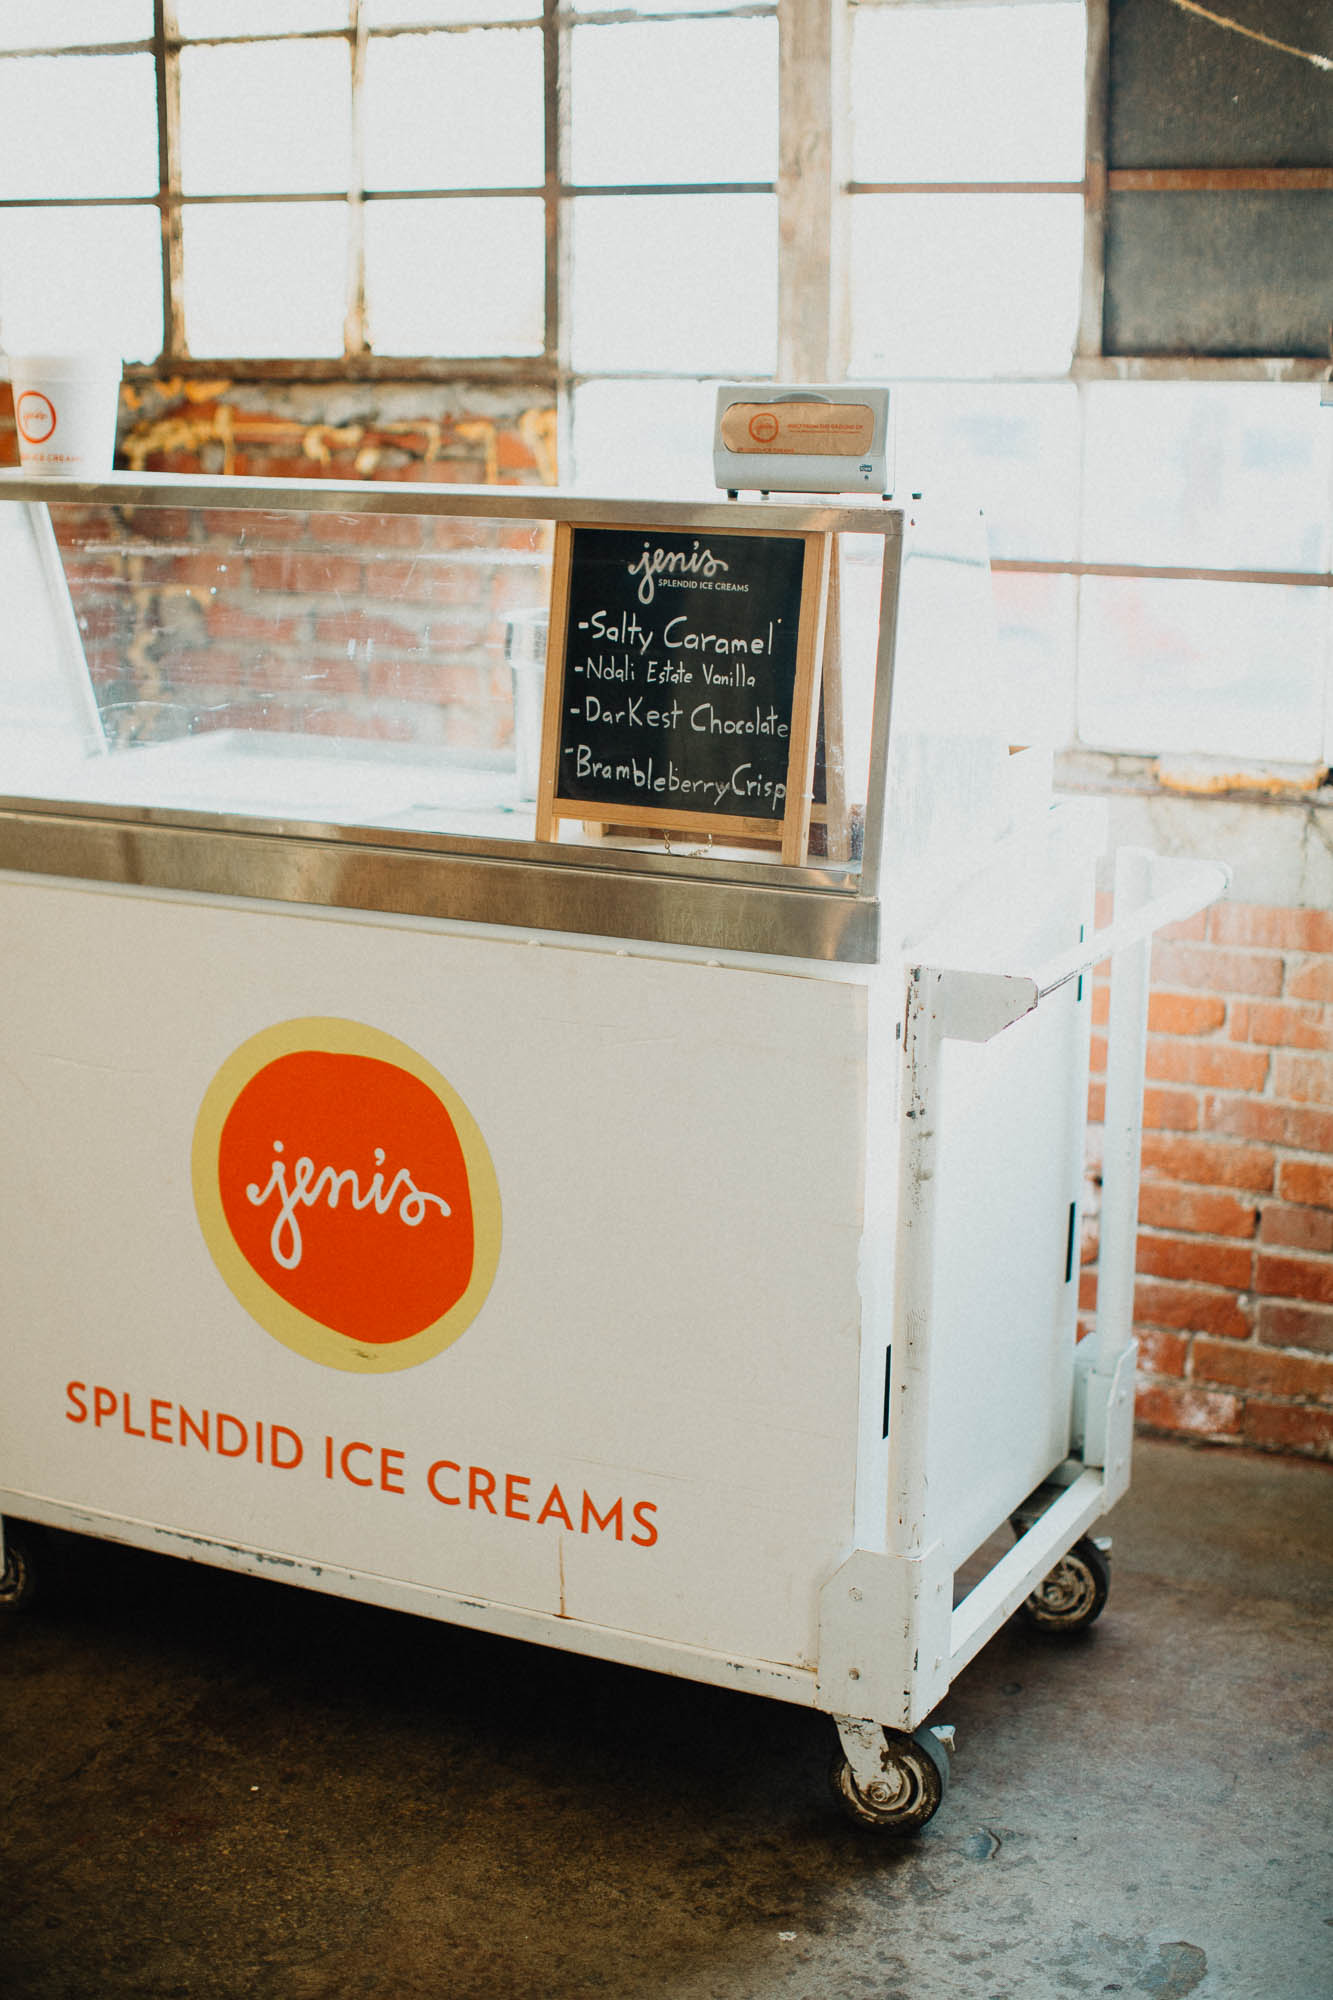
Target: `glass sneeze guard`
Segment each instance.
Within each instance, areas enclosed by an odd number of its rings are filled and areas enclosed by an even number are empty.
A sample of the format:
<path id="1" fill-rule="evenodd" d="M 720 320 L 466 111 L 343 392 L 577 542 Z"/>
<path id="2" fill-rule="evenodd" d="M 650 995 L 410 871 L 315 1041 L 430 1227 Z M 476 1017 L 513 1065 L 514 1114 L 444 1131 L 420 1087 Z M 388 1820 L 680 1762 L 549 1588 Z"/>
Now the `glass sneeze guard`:
<path id="1" fill-rule="evenodd" d="M 877 948 L 877 887 L 904 513 L 862 500 L 673 503 L 600 499 L 548 489 L 117 475 L 87 484 L 0 475 L 0 562 L 8 614 L 0 640 L 0 865 L 112 880 L 829 959 L 872 960 Z M 804 864 L 784 867 L 776 843 L 590 821 L 561 821 L 554 841 L 534 838 L 541 693 L 556 523 L 700 533 L 825 534 L 837 552 L 834 587 L 819 608 L 824 670 L 814 797 L 838 799 L 838 811 L 817 809 Z"/>

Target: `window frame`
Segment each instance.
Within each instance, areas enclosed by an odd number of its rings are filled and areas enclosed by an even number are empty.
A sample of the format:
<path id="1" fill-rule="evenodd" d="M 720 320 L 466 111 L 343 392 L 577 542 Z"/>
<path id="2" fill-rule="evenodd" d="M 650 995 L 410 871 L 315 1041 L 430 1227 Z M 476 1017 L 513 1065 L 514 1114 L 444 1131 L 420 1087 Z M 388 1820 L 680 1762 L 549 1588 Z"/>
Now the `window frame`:
<path id="1" fill-rule="evenodd" d="M 1024 375 L 912 377 L 912 384 L 951 381 L 976 387 L 1072 385 L 1078 399 L 1078 519 L 1075 556 L 1049 559 L 1027 554 L 991 558 L 992 571 L 1037 577 L 1069 576 L 1074 590 L 1070 691 L 1076 717 L 1067 748 L 1081 759 L 1109 764 L 1137 753 L 1089 747 L 1078 735 L 1083 655 L 1083 577 L 1330 590 L 1333 574 L 1329 570 L 1251 569 L 1087 560 L 1082 537 L 1089 466 L 1085 391 L 1101 383 L 1312 384 L 1333 376 L 1328 359 L 1304 355 L 1251 354 L 1236 357 L 1106 353 L 1104 339 L 1107 211 L 1111 196 L 1122 193 L 1333 191 L 1333 168 L 1110 168 L 1110 0 L 1083 0 L 1086 28 L 1084 79 L 1084 176 L 1081 183 L 841 182 L 844 211 L 861 194 L 1082 194 L 1083 251 L 1078 329 L 1068 370 Z M 1333 600 L 1325 613 L 1329 636 L 1324 671 L 1324 763 L 1333 758 Z M 986 6 L 996 0 L 846 0 L 846 12 L 902 6 Z M 832 365 L 829 380 L 847 373 L 845 366 Z M 846 347 L 829 361 L 842 362 Z"/>
<path id="2" fill-rule="evenodd" d="M 568 426 L 575 393 L 583 383 L 709 379 L 693 370 L 574 369 L 570 363 L 571 235 L 576 199 L 721 194 L 776 196 L 778 223 L 776 380 L 827 381 L 846 378 L 849 324 L 847 239 L 854 202 L 863 195 L 1081 195 L 1084 226 L 1078 328 L 1069 367 L 1060 372 L 966 378 L 975 383 L 1071 384 L 1080 394 L 1079 482 L 1088 479 L 1083 389 L 1099 382 L 1312 383 L 1328 375 L 1327 362 L 1311 356 L 1107 355 L 1102 344 L 1107 206 L 1114 193 L 1287 187 L 1333 189 L 1333 169 L 1108 168 L 1111 0 L 1085 0 L 1084 171 L 1081 182 L 862 182 L 850 178 L 849 46 L 855 10 L 898 6 L 987 7 L 997 0 L 722 0 L 685 15 L 651 5 L 573 9 L 568 0 L 541 0 L 540 14 L 495 21 L 416 22 L 370 28 L 363 0 L 348 0 L 345 27 L 182 38 L 178 30 L 176 0 L 153 0 L 153 32 L 148 40 L 36 47 L 0 52 L 0 60 L 42 54 L 152 53 L 156 72 L 159 183 L 153 196 L 0 201 L 0 208 L 154 206 L 161 224 L 164 344 L 157 357 L 126 367 L 130 382 L 225 378 L 237 385 L 335 382 L 512 384 L 549 393 Z M 768 17 L 777 20 L 779 158 L 772 180 L 579 187 L 570 177 L 571 35 L 604 24 Z M 541 188 L 366 190 L 361 155 L 360 113 L 368 47 L 373 39 L 539 25 L 543 44 L 544 172 Z M 545 212 L 544 343 L 541 353 L 513 356 L 377 355 L 367 343 L 364 221 L 368 203 L 383 200 L 541 197 Z M 184 47 L 305 41 L 344 41 L 351 61 L 352 139 L 347 187 L 305 194 L 185 195 L 180 172 L 180 56 Z M 349 220 L 349 271 L 342 356 L 262 358 L 189 354 L 186 343 L 182 217 L 191 205 L 220 202 L 344 202 Z M 1082 576 L 1329 587 L 1328 571 L 1210 569 L 1084 560 L 1081 543 L 1075 556 L 1047 560 L 1036 550 L 994 559 L 994 569 L 1036 576 L 1057 575 Z"/>
<path id="3" fill-rule="evenodd" d="M 39 55 L 152 54 L 157 88 L 158 187 L 152 196 L 0 200 L 0 208 L 127 206 L 156 208 L 161 225 L 164 338 L 158 355 L 127 367 L 129 379 L 227 374 L 234 380 L 515 380 L 561 388 L 634 371 L 574 372 L 568 362 L 569 228 L 573 200 L 650 194 L 776 194 L 779 220 L 777 379 L 836 379 L 846 372 L 846 230 L 851 203 L 863 194 L 1080 194 L 1084 204 L 1084 249 L 1078 336 L 1068 374 L 1024 379 L 1312 382 L 1327 372 L 1327 362 L 1311 356 L 1209 357 L 1105 354 L 1102 337 L 1107 202 L 1114 192 L 1333 188 L 1333 169 L 1107 169 L 1110 0 L 1086 0 L 1085 169 L 1081 182 L 860 182 L 847 175 L 847 45 L 853 12 L 897 5 L 988 6 L 996 0 L 724 0 L 698 13 L 612 6 L 575 12 L 560 0 L 541 0 L 540 12 L 501 20 L 369 25 L 362 0 L 348 0 L 345 27 L 182 38 L 174 0 L 153 0 L 153 34 L 142 40 L 0 50 L 0 61 Z M 569 37 L 580 28 L 654 20 L 695 21 L 722 18 L 777 18 L 779 42 L 779 164 L 776 180 L 581 187 L 569 178 Z M 367 344 L 364 257 L 365 208 L 378 200 L 510 198 L 541 198 L 546 213 L 545 341 L 538 356 L 378 355 Z M 361 160 L 360 105 L 370 41 L 408 36 L 481 32 L 538 26 L 543 37 L 544 177 L 540 187 L 366 190 Z M 348 44 L 352 98 L 352 145 L 347 187 L 316 192 L 188 195 L 181 190 L 179 69 L 182 48 L 319 40 Z M 213 203 L 258 204 L 278 202 L 344 203 L 349 213 L 349 276 L 342 356 L 260 358 L 189 353 L 185 331 L 182 217 L 188 207 Z"/>

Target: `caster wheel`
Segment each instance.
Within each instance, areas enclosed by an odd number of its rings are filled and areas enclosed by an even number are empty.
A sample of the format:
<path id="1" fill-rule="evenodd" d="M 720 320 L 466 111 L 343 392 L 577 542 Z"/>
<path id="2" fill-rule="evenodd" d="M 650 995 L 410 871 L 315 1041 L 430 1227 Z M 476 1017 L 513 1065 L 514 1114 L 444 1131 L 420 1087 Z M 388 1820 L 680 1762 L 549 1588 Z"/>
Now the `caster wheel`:
<path id="1" fill-rule="evenodd" d="M 1109 1593 L 1110 1569 L 1108 1557 L 1093 1539 L 1086 1537 L 1078 1540 L 1021 1607 L 1024 1616 L 1039 1629 L 1057 1633 L 1072 1633 L 1089 1627 L 1101 1614 Z"/>
<path id="2" fill-rule="evenodd" d="M 839 1752 L 830 1774 L 834 1796 L 846 1816 L 856 1825 L 905 1834 L 918 1832 L 933 1817 L 943 1798 L 948 1783 L 949 1767 L 947 1751 L 932 1729 L 923 1727 L 911 1734 L 884 1728 L 883 1776 L 863 1788 L 853 1774 L 845 1755 Z"/>
<path id="3" fill-rule="evenodd" d="M 6 1522 L 4 1534 L 5 1559 L 3 1573 L 0 1577 L 0 1611 L 21 1610 L 31 1604 L 36 1594 L 36 1573 L 34 1565 L 32 1534 L 23 1525 Z"/>

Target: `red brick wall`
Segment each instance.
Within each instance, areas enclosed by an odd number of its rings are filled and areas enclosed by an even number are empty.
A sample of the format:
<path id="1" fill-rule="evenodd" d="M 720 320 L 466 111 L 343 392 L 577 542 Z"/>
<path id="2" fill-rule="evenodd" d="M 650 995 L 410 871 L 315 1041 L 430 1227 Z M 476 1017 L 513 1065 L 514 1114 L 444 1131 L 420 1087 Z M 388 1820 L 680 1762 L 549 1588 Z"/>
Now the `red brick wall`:
<path id="1" fill-rule="evenodd" d="M 1135 1311 L 1140 1350 L 1138 1419 L 1153 1430 L 1321 1457 L 1333 1456 L 1333 915 L 1319 910 L 1224 903 L 1160 935 L 1153 953 Z M 1095 989 L 1090 1116 L 1101 1119 L 1108 988 L 1101 980 Z M 1085 1229 L 1081 1304 L 1090 1311 L 1096 1302 L 1095 1217 Z"/>
<path id="2" fill-rule="evenodd" d="M 556 418 L 548 396 L 541 389 L 469 390 L 467 385 L 406 384 L 388 385 L 279 386 L 172 380 L 122 383 L 115 467 L 135 471 L 307 478 L 379 479 L 463 483 L 555 483 Z M 19 463 L 12 400 L 8 384 L 0 381 L 0 466 Z"/>

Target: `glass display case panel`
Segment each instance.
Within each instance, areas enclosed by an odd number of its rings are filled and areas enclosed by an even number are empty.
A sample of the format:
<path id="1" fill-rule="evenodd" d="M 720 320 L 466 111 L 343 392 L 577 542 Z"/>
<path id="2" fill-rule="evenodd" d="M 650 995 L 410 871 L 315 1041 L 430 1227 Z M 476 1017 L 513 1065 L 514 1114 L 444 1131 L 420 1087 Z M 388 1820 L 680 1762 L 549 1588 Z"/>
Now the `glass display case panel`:
<path id="1" fill-rule="evenodd" d="M 29 782 L 42 783 L 50 770 L 104 755 L 107 745 L 84 654 L 83 640 L 72 611 L 59 550 L 45 509 L 17 507 L 0 511 L 0 545 L 3 549 L 5 619 L 0 627 L 0 711 L 5 783 L 20 791 Z"/>
<path id="2" fill-rule="evenodd" d="M 56 582 L 43 656 L 51 683 L 69 684 L 57 645 L 63 583 L 95 703 L 97 734 L 43 729 L 43 743 L 4 777 L 4 789 L 209 813 L 511 833 L 532 807 L 517 796 L 512 651 L 515 625 L 545 612 L 549 591 L 549 526 L 541 523 L 432 516 L 140 506 L 117 509 L 70 504 L 41 508 L 1 508 L 9 565 L 22 563 L 30 597 Z M 34 710 L 28 648 L 10 632 L 4 691 L 24 690 L 18 722 Z M 44 534 L 57 561 L 38 568 Z"/>
<path id="3" fill-rule="evenodd" d="M 882 542 L 877 537 L 845 534 L 838 538 L 838 612 L 840 629 L 842 773 L 843 787 L 854 826 L 863 814 L 872 788 L 871 764 L 876 684 L 872 668 L 878 644 L 884 559 Z"/>
<path id="4" fill-rule="evenodd" d="M 494 921 L 685 942 L 736 940 L 739 948 L 818 958 L 873 959 L 886 896 L 899 922 L 924 920 L 942 889 L 976 870 L 980 853 L 1038 807 L 1030 773 L 1020 777 L 980 521 L 847 500 L 676 503 L 551 492 L 120 475 L 75 494 L 18 473 L 0 477 L 0 565 L 15 612 L 0 632 L 0 814 L 12 865 L 178 887 Z M 634 771 L 598 773 L 591 791 L 547 790 L 560 758 L 607 722 L 644 757 L 707 792 L 717 769 L 763 776 L 772 760 L 759 742 L 791 666 L 730 656 L 774 653 L 772 628 L 794 608 L 800 624 L 791 742 L 813 730 L 813 820 L 803 845 L 801 807 L 752 808 L 753 783 L 700 808 L 647 801 Z M 672 681 L 657 719 L 617 708 L 630 682 Z M 639 576 L 653 533 L 705 553 Z M 551 604 L 568 623 L 551 655 L 578 678 L 545 684 Z M 787 540 L 800 549 L 796 599 Z"/>
<path id="5" fill-rule="evenodd" d="M 555 524 L 497 504 L 482 513 L 359 510 L 307 503 L 228 505 L 228 482 L 216 482 L 216 504 L 172 505 L 170 488 L 152 500 L 0 505 L 1 562 L 23 598 L 0 649 L 0 789 L 10 795 L 267 821 L 531 842 L 535 827 Z M 872 742 L 886 543 L 881 533 L 835 535 L 834 603 L 811 608 L 811 643 L 822 647 L 824 680 L 815 764 L 816 811 L 807 859 L 850 885 L 858 875 L 872 779 Z M 619 847 L 769 866 L 780 861 L 780 820 L 772 834 L 620 826 L 560 820 L 557 841 L 607 852 Z M 711 709 L 748 721 L 741 681 L 713 666 L 705 684 L 698 656 L 680 657 Z M 607 500 L 594 518 L 642 522 L 641 505 Z M 727 533 L 730 509 L 712 501 L 710 532 Z M 926 714 L 931 691 L 906 687 L 901 699 Z M 689 649 L 694 621 L 671 645 Z"/>

